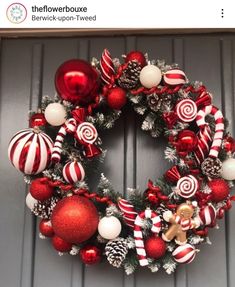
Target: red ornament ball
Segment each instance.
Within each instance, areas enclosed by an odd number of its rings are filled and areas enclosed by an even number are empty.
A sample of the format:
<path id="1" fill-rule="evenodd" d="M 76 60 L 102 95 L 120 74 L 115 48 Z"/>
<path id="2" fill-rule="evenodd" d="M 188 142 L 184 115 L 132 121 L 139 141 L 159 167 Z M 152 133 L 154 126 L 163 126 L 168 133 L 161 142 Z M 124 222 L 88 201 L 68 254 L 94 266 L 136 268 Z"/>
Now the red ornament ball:
<path id="1" fill-rule="evenodd" d="M 38 127 L 40 126 L 44 126 L 48 123 L 47 122 L 43 113 L 37 113 L 33 114 L 30 118 L 29 123 L 30 128 Z"/>
<path id="2" fill-rule="evenodd" d="M 53 194 L 54 188 L 49 185 L 47 178 L 38 178 L 34 180 L 33 180 L 30 186 L 30 192 L 33 198 L 34 198 L 40 201 L 44 201 L 50 198 Z"/>
<path id="3" fill-rule="evenodd" d="M 164 240 L 160 237 L 152 236 L 148 238 L 147 238 L 145 242 L 145 248 L 147 256 L 147 257 L 155 259 L 159 259 L 159 258 L 163 257 L 166 251 L 166 244 Z"/>
<path id="4" fill-rule="evenodd" d="M 211 180 L 208 184 L 209 188 L 211 189 L 212 201 L 217 202 L 223 201 L 224 200 L 228 197 L 229 193 L 229 186 L 227 182 L 222 179 L 213 179 L 215 180 Z"/>
<path id="5" fill-rule="evenodd" d="M 85 264 L 91 265 L 100 262 L 101 258 L 101 250 L 95 246 L 89 245 L 87 245 L 80 249 L 80 252 L 79 252 L 82 262 Z"/>
<path id="6" fill-rule="evenodd" d="M 107 102 L 109 107 L 113 109 L 119 110 L 125 105 L 127 101 L 125 89 L 124 91 L 122 88 L 116 87 L 117 88 L 112 88 L 109 92 L 107 96 Z"/>
<path id="7" fill-rule="evenodd" d="M 51 219 L 53 229 L 56 235 L 57 235 L 66 241 L 72 243 L 80 243 L 85 241 L 89 239 L 96 232 L 98 224 L 99 218 L 97 210 L 94 204 L 88 199 L 81 196 L 76 195 L 67 197 L 58 202 L 53 211 Z"/>
<path id="8" fill-rule="evenodd" d="M 187 153 L 191 152 L 196 148 L 198 143 L 198 139 L 196 135 L 193 131 L 189 130 L 183 130 L 178 134 L 177 141 L 177 151 L 180 152 L 187 152 Z"/>
<path id="9" fill-rule="evenodd" d="M 56 73 L 55 78 L 55 84 L 57 91 L 61 97 L 61 98 L 74 104 L 88 104 L 94 100 L 97 95 L 98 90 L 99 86 L 98 74 L 94 68 L 86 61 L 77 59 L 73 59 L 65 62 L 59 67 Z"/>
<path id="10" fill-rule="evenodd" d="M 125 62 L 134 61 L 134 60 L 138 62 L 141 66 L 142 67 L 144 67 L 146 64 L 146 59 L 143 53 L 139 51 L 132 51 L 126 55 Z"/>
<path id="11" fill-rule="evenodd" d="M 54 234 L 53 227 L 52 229 L 51 221 L 46 219 L 42 219 L 39 224 L 39 230 L 41 234 L 47 237 L 52 237 Z"/>
<path id="12" fill-rule="evenodd" d="M 235 151 L 235 142 L 234 138 L 233 138 L 230 136 L 226 136 L 223 141 L 223 146 L 227 153 L 228 152 L 234 153 Z"/>
<path id="13" fill-rule="evenodd" d="M 60 252 L 69 252 L 72 248 L 72 244 L 55 235 L 56 236 L 53 236 L 52 240 L 52 244 L 55 249 Z"/>

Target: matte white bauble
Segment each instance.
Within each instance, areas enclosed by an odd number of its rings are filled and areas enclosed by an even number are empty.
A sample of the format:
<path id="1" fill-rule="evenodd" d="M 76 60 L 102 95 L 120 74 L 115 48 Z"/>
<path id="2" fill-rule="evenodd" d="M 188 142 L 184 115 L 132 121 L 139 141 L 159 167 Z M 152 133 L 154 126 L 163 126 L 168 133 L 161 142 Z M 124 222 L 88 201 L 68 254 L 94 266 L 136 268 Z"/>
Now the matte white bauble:
<path id="1" fill-rule="evenodd" d="M 117 218 L 113 216 L 105 216 L 107 217 L 103 217 L 99 222 L 98 227 L 98 231 L 101 236 L 106 239 L 110 240 L 114 239 L 119 236 L 119 235 L 121 231 L 121 224 L 118 218 Z"/>
<path id="2" fill-rule="evenodd" d="M 151 88 L 157 86 L 161 82 L 162 76 L 161 70 L 156 66 L 154 65 L 147 65 L 141 70 L 140 75 L 140 81 L 143 86 L 150 89 Z"/>
<path id="3" fill-rule="evenodd" d="M 45 110 L 45 117 L 48 123 L 53 126 L 59 126 L 66 122 L 66 111 L 63 105 L 59 103 L 52 103 L 48 105 Z"/>
<path id="4" fill-rule="evenodd" d="M 33 197 L 32 197 L 31 193 L 28 193 L 26 197 L 26 203 L 27 207 L 31 210 L 34 208 L 35 204 L 39 203 L 38 202 L 38 200 L 37 200 Z"/>
<path id="5" fill-rule="evenodd" d="M 221 176 L 226 180 L 235 180 L 235 160 L 234 158 L 230 158 L 226 160 L 222 163 L 222 169 Z"/>

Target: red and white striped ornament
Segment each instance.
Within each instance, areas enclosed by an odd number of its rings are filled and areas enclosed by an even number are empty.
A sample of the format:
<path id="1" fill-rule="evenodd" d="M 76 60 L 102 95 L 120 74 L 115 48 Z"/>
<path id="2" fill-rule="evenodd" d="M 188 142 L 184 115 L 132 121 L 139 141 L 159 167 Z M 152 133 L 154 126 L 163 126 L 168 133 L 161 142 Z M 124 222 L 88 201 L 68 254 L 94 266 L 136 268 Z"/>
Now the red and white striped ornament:
<path id="1" fill-rule="evenodd" d="M 164 83 L 168 85 L 173 86 L 184 84 L 188 81 L 187 80 L 185 73 L 182 70 L 178 69 L 172 69 L 164 73 L 163 77 Z"/>
<path id="2" fill-rule="evenodd" d="M 73 184 L 79 181 L 83 181 L 85 176 L 85 172 L 83 167 L 80 162 L 74 161 L 73 162 L 69 162 L 64 166 L 63 171 L 63 177 L 68 183 Z"/>
<path id="3" fill-rule="evenodd" d="M 194 259 L 198 250 L 195 249 L 195 247 L 189 244 L 186 244 L 179 246 L 173 251 L 172 255 L 175 261 L 179 263 L 183 263 L 186 264 L 191 263 Z"/>
<path id="4" fill-rule="evenodd" d="M 216 218 L 216 211 L 212 204 L 205 206 L 200 209 L 199 214 L 200 223 L 203 225 L 210 225 L 214 223 Z"/>
<path id="5" fill-rule="evenodd" d="M 176 113 L 180 120 L 181 120 L 184 122 L 191 122 L 196 118 L 197 114 L 197 106 L 195 102 L 193 100 L 189 99 L 182 99 L 176 106 Z"/>
<path id="6" fill-rule="evenodd" d="M 137 255 L 138 257 L 139 263 L 142 267 L 148 265 L 148 262 L 146 253 L 144 245 L 143 235 L 142 228 L 142 220 L 145 219 L 151 219 L 152 223 L 152 225 L 151 229 L 152 233 L 157 234 L 161 231 L 161 220 L 158 214 L 150 209 L 148 207 L 146 210 L 137 215 L 136 220 L 135 218 L 134 235 Z"/>
<path id="7" fill-rule="evenodd" d="M 134 228 L 134 224 L 136 217 L 138 214 L 135 210 L 133 205 L 131 205 L 128 201 L 124 199 L 120 199 L 118 202 L 118 206 L 122 212 L 123 216 L 123 218 L 125 222 L 129 227 Z"/>
<path id="8" fill-rule="evenodd" d="M 115 73 L 114 66 L 110 53 L 107 49 L 104 49 L 103 53 L 102 54 L 100 62 L 101 74 L 101 79 L 104 84 L 112 84 L 112 77 L 113 77 Z"/>
<path id="9" fill-rule="evenodd" d="M 195 149 L 194 154 L 199 165 L 200 164 L 201 164 L 206 157 L 208 156 L 210 150 L 211 142 L 212 144 L 211 130 L 209 126 L 206 126 L 201 129 L 200 130 L 197 136 L 198 138 L 198 143 Z"/>
<path id="10" fill-rule="evenodd" d="M 65 136 L 69 133 L 74 133 L 76 129 L 77 124 L 75 119 L 74 118 L 70 118 L 72 119 L 67 120 L 64 125 L 60 128 L 55 141 L 52 152 L 52 161 L 55 162 L 59 162 L 61 159 L 62 146 Z"/>
<path id="11" fill-rule="evenodd" d="M 216 158 L 217 158 L 222 144 L 224 129 L 224 118 L 222 112 L 216 107 L 212 105 L 209 105 L 200 110 L 197 114 L 196 121 L 197 124 L 200 129 L 201 133 L 201 138 L 202 140 L 205 136 L 205 127 L 209 125 L 206 123 L 205 119 L 208 114 L 213 115 L 213 116 L 215 120 L 215 132 L 213 140 L 210 149 L 209 153 L 209 157 Z M 203 140 L 206 141 L 206 139 Z M 197 159 L 200 160 L 200 158 Z"/>
<path id="12" fill-rule="evenodd" d="M 184 198 L 188 198 L 193 197 L 198 189 L 199 186 L 198 181 L 193 175 L 187 175 L 189 176 L 185 176 L 179 179 L 177 183 L 176 190 L 177 194 Z"/>
<path id="13" fill-rule="evenodd" d="M 53 143 L 50 137 L 37 129 L 26 129 L 20 131 L 14 135 L 9 144 L 8 151 L 8 155 L 10 160 L 15 168 L 20 171 L 26 174 L 37 174 L 41 172 L 50 164 L 51 160 L 51 155 Z"/>
<path id="14" fill-rule="evenodd" d="M 83 144 L 93 144 L 96 140 L 98 136 L 98 135 L 97 131 L 95 127 L 92 123 L 86 122 L 82 122 L 84 123 L 79 124 L 75 132 L 75 137 Z"/>
<path id="15" fill-rule="evenodd" d="M 191 219 L 188 219 L 182 218 L 178 215 L 175 216 L 175 221 L 176 223 L 181 225 L 182 231 L 188 231 L 188 230 L 193 228 L 194 226 L 194 225 Z"/>

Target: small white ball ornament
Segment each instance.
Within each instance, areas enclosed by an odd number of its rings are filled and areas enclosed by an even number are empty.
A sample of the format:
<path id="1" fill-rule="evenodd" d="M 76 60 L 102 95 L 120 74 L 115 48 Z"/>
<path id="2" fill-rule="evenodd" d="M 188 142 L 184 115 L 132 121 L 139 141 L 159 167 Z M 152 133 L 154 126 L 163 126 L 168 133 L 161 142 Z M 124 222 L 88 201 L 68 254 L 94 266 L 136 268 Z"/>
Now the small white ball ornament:
<path id="1" fill-rule="evenodd" d="M 161 71 L 157 66 L 153 65 L 147 65 L 141 70 L 140 75 L 140 81 L 143 86 L 150 89 L 151 88 L 159 85 L 160 81 L 161 83 L 162 75 Z"/>
<path id="2" fill-rule="evenodd" d="M 38 203 L 38 199 L 37 201 L 34 197 L 32 197 L 31 193 L 28 193 L 26 197 L 26 206 L 31 210 L 33 210 L 34 206 L 34 205 Z"/>
<path id="3" fill-rule="evenodd" d="M 119 236 L 122 227 L 120 222 L 119 219 L 113 216 L 105 216 L 107 217 L 103 217 L 99 222 L 98 227 L 98 231 L 101 236 L 105 239 L 111 240 L 114 239 Z"/>
<path id="4" fill-rule="evenodd" d="M 221 176 L 226 180 L 235 180 L 235 160 L 234 158 L 230 158 L 226 160 L 222 163 L 222 169 Z"/>
<path id="5" fill-rule="evenodd" d="M 52 103 L 48 105 L 45 110 L 45 117 L 48 123 L 53 126 L 59 126 L 66 122 L 66 111 L 63 105 L 59 103 Z"/>

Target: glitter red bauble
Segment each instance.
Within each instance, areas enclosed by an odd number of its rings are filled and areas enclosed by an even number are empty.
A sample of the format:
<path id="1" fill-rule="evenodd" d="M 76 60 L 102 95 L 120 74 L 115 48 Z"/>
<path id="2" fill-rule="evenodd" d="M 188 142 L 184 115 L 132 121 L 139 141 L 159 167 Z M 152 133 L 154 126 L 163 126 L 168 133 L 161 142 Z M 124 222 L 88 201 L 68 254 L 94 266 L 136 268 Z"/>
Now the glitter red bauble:
<path id="1" fill-rule="evenodd" d="M 34 180 L 33 180 L 30 186 L 30 192 L 33 198 L 34 198 L 40 201 L 44 201 L 50 198 L 53 194 L 54 188 L 50 186 L 47 180 L 47 178 L 38 178 Z"/>
<path id="2" fill-rule="evenodd" d="M 97 210 L 94 204 L 87 198 L 76 195 L 67 197 L 58 202 L 52 213 L 51 221 L 55 234 L 57 235 L 66 241 L 72 243 L 80 243 L 85 241 L 89 239 L 96 232 L 98 224 L 99 218 Z"/>
<path id="3" fill-rule="evenodd" d="M 223 141 L 223 146 L 227 153 L 228 152 L 234 153 L 235 151 L 235 142 L 234 138 L 233 138 L 230 136 L 226 136 Z"/>
<path id="4" fill-rule="evenodd" d="M 126 55 L 125 62 L 133 61 L 137 61 L 140 65 L 142 67 L 144 67 L 146 64 L 146 59 L 143 53 L 139 51 L 133 51 L 131 52 Z"/>
<path id="5" fill-rule="evenodd" d="M 74 104 L 88 104 L 94 100 L 97 95 L 98 90 L 99 86 L 99 79 L 98 74 L 94 68 L 87 62 L 83 60 L 74 59 L 65 62 L 59 67 L 56 73 L 55 78 L 55 84 L 57 91 L 61 97 L 61 98 Z"/>
<path id="6" fill-rule="evenodd" d="M 39 224 L 39 230 L 41 234 L 47 237 L 52 237 L 54 234 L 53 227 L 52 229 L 51 221 L 46 219 L 42 219 Z"/>
<path id="7" fill-rule="evenodd" d="M 166 244 L 164 240 L 160 237 L 152 236 L 148 238 L 147 238 L 145 242 L 145 248 L 147 256 L 147 257 L 155 259 L 158 259 L 164 256 L 166 251 Z"/>
<path id="8" fill-rule="evenodd" d="M 47 122 L 43 113 L 37 113 L 33 114 L 30 118 L 29 122 L 29 126 L 32 128 L 41 126 L 45 126 L 47 123 Z"/>
<path id="9" fill-rule="evenodd" d="M 125 105 L 127 101 L 126 92 L 122 88 L 116 87 L 117 88 L 112 88 L 109 92 L 107 96 L 107 102 L 109 107 L 113 109 L 119 110 Z"/>
<path id="10" fill-rule="evenodd" d="M 84 246 L 86 247 L 81 248 L 79 253 L 82 261 L 85 265 L 86 264 L 90 265 L 98 263 L 101 259 L 101 251 L 98 247 L 90 245 Z"/>
<path id="11" fill-rule="evenodd" d="M 222 179 L 214 179 L 209 182 L 208 185 L 211 190 L 211 194 L 212 196 L 211 200 L 215 202 L 219 202 L 224 200 L 228 197 L 229 193 L 229 186 L 227 182 Z"/>
<path id="12" fill-rule="evenodd" d="M 52 240 L 52 244 L 55 249 L 60 252 L 69 252 L 72 248 L 72 244 L 55 235 L 56 236 L 53 236 Z"/>
<path id="13" fill-rule="evenodd" d="M 189 130 L 183 130 L 178 134 L 177 141 L 177 151 L 180 152 L 191 152 L 196 148 L 198 143 L 198 139 L 196 135 L 193 131 Z"/>

